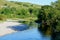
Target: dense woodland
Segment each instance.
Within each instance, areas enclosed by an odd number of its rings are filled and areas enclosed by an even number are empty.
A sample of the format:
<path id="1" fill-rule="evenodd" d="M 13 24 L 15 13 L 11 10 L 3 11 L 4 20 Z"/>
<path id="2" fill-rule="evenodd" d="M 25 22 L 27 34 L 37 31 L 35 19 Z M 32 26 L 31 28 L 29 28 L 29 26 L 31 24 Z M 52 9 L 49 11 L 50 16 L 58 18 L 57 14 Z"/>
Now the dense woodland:
<path id="1" fill-rule="evenodd" d="M 0 20 L 12 19 L 16 18 L 21 19 L 25 19 L 29 20 L 27 19 L 31 20 L 30 19 L 34 20 L 38 20 L 35 22 L 40 23 L 42 24 L 39 26 L 45 27 L 43 26 L 47 26 L 48 29 L 48 27 L 52 28 L 52 27 L 58 31 L 60 30 L 60 0 L 55 1 L 57 2 L 52 2 L 51 5 L 39 5 L 28 3 L 23 2 L 19 2 L 9 1 L 1 0 L 0 3 Z"/>
<path id="2" fill-rule="evenodd" d="M 46 32 L 46 31 L 51 34 L 51 32 L 56 35 L 53 36 L 57 35 L 54 33 L 60 33 L 60 0 L 59 0 L 55 2 L 50 5 L 47 5 L 41 6 L 41 8 L 38 15 L 38 20 L 36 22 L 40 24 L 38 28 L 38 29 L 44 31 L 42 32 Z"/>

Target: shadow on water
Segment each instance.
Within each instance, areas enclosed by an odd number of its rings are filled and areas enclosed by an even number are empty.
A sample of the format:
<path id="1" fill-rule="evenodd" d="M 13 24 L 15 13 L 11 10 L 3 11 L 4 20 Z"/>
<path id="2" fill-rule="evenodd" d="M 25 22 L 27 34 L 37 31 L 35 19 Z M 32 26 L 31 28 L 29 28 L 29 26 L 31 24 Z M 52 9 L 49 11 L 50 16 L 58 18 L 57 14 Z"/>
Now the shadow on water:
<path id="1" fill-rule="evenodd" d="M 21 25 L 10 26 L 7 28 L 9 28 L 16 31 L 21 31 L 29 29 L 29 26 L 25 24 L 21 24 Z"/>
<path id="2" fill-rule="evenodd" d="M 34 22 L 30 21 L 20 21 L 18 22 L 23 24 L 12 26 L 7 27 L 9 28 L 16 31 L 21 31 L 25 30 L 36 27 L 38 25 Z"/>
<path id="3" fill-rule="evenodd" d="M 51 40 L 60 40 L 60 32 L 53 32 L 51 36 Z"/>
<path id="4" fill-rule="evenodd" d="M 38 31 L 41 33 L 42 33 L 43 36 L 50 36 L 51 38 L 51 40 L 60 40 L 60 32 L 52 31 L 50 31 L 54 29 L 48 30 L 50 29 L 45 30 L 40 28 L 41 27 L 38 27 Z"/>

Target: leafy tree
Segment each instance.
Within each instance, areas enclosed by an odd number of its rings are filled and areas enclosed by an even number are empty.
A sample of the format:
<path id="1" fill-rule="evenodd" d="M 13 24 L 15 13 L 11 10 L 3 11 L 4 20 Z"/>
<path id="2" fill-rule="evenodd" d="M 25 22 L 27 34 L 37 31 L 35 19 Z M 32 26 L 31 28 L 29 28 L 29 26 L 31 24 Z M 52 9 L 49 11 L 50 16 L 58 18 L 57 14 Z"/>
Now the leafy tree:
<path id="1" fill-rule="evenodd" d="M 58 18 L 58 24 L 57 29 L 59 32 L 60 28 L 60 0 L 58 0 L 52 4 L 53 5 L 51 6 L 55 8 L 55 12 L 58 17 L 57 20 Z"/>
<path id="2" fill-rule="evenodd" d="M 44 6 L 42 6 L 42 7 L 39 14 L 38 15 L 38 21 L 37 19 L 38 23 L 42 24 L 38 27 L 40 30 L 43 30 L 43 32 L 46 32 L 49 27 L 49 30 L 54 31 L 56 30 L 59 20 L 58 19 L 58 14 L 56 14 L 56 9 L 50 6 L 46 5 Z"/>

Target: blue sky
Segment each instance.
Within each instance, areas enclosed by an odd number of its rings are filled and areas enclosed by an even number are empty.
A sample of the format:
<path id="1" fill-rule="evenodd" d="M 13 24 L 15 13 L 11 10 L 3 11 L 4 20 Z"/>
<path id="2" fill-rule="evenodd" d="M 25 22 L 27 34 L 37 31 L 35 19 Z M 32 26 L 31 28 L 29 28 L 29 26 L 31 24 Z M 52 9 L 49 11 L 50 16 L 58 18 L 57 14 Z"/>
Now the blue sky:
<path id="1" fill-rule="evenodd" d="M 39 4 L 44 5 L 50 5 L 51 2 L 55 2 L 57 0 L 10 0 L 13 1 L 23 2 L 27 2 L 35 4 L 38 4 L 41 5 Z"/>

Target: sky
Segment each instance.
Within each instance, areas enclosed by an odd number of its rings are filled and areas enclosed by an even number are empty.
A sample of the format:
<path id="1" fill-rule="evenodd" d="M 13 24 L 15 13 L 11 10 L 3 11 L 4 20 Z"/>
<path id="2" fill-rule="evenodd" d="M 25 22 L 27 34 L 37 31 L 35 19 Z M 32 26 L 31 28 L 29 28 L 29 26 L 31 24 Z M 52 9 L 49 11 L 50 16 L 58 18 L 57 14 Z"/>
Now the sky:
<path id="1" fill-rule="evenodd" d="M 50 5 L 52 3 L 50 2 L 55 2 L 57 0 L 10 0 L 8 1 L 13 1 L 24 2 L 28 2 L 33 4 L 44 5 Z"/>

